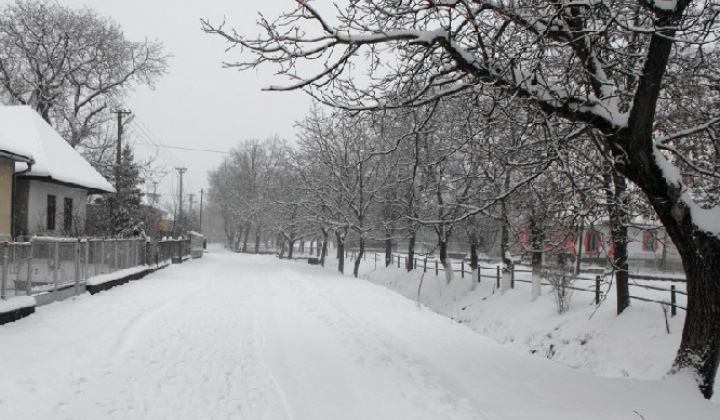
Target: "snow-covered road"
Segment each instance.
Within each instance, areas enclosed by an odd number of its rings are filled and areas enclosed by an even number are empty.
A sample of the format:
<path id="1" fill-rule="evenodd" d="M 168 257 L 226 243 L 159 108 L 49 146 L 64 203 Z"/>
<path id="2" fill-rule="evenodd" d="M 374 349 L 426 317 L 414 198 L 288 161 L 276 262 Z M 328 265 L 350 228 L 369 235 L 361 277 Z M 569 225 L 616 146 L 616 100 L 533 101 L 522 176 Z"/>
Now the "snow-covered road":
<path id="1" fill-rule="evenodd" d="M 202 259 L 162 270 L 144 279 L 94 296 L 88 295 L 43 307 L 29 318 L 0 327 L 0 419 L 135 419 L 305 419 L 310 420 L 337 419 L 639 419 L 720 418 L 718 407 L 702 400 L 687 378 L 653 381 L 599 378 L 503 347 L 386 289 L 317 267 L 265 257 L 213 252 Z"/>

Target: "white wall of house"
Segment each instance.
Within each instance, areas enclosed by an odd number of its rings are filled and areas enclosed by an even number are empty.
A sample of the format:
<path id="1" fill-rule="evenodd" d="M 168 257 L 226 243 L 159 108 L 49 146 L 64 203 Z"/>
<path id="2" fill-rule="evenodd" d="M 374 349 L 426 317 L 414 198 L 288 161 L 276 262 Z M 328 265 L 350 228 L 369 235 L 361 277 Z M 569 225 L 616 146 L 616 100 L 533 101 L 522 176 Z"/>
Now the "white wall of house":
<path id="1" fill-rule="evenodd" d="M 35 235 L 37 234 L 58 236 L 64 234 L 64 208 L 65 198 L 72 199 L 73 209 L 72 231 L 82 231 L 84 227 L 86 210 L 87 190 L 36 180 L 30 180 L 27 210 L 28 208 L 28 235 Z M 48 201 L 48 195 L 54 195 L 56 199 L 55 229 L 51 230 L 47 227 Z"/>

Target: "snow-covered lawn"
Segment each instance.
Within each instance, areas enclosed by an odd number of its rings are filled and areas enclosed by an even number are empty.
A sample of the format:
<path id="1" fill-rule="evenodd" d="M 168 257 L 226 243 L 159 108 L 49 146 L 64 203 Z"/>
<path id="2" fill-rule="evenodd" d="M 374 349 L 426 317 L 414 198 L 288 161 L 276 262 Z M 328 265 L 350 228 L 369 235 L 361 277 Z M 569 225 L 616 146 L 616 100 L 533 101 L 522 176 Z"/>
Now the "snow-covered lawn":
<path id="1" fill-rule="evenodd" d="M 35 315 L 0 327 L 0 419 L 415 419 L 720 419 L 720 408 L 702 399 L 689 377 L 675 377 L 661 381 L 598 377 L 497 342 L 394 292 L 364 280 L 339 275 L 329 270 L 265 256 L 254 256 L 216 252 L 183 264 L 171 266 L 141 280 L 92 296 L 88 295 L 38 308 Z M 514 299 L 512 292 L 502 299 Z"/>

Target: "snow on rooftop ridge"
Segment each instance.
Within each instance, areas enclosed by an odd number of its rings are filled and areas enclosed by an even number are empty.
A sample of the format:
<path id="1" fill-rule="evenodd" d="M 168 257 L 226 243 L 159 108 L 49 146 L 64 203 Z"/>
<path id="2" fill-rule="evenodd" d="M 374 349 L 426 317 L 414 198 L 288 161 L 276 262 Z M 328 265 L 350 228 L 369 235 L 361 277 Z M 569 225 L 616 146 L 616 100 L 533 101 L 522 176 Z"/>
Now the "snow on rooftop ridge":
<path id="1" fill-rule="evenodd" d="M 74 185 L 94 191 L 109 192 L 115 191 L 111 184 L 99 173 L 45 121 L 31 108 L 27 106 L 1 106 L 0 111 L 0 129 L 10 146 L 30 153 L 35 162 L 30 171 L 24 175 L 28 177 L 41 178 L 49 178 L 55 181 Z M 22 169 L 26 168 L 26 164 L 19 164 Z"/>

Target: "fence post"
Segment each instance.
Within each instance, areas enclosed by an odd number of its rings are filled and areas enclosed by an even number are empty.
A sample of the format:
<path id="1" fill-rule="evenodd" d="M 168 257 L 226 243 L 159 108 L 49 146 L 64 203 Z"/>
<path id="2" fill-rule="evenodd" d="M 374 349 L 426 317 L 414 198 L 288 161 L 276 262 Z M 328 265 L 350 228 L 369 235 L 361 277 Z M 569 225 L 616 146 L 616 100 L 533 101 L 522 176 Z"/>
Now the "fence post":
<path id="1" fill-rule="evenodd" d="M 511 264 L 511 289 L 514 289 L 515 281 L 515 265 L 513 264 Z"/>
<path id="2" fill-rule="evenodd" d="M 115 245 L 114 250 L 114 270 L 118 270 L 118 263 L 119 247 L 119 243 L 117 239 L 114 240 Z"/>
<path id="3" fill-rule="evenodd" d="M 671 285 L 671 315 L 672 317 L 676 316 L 677 312 L 676 297 L 676 287 L 675 285 Z"/>
<path id="4" fill-rule="evenodd" d="M 600 293 L 601 278 L 600 276 L 596 276 L 595 283 L 595 301 L 596 305 L 600 305 L 601 291 Z"/>
<path id="5" fill-rule="evenodd" d="M 103 238 L 101 244 L 101 251 L 100 270 L 100 274 L 104 274 L 105 272 L 105 261 L 106 253 L 105 246 L 106 242 L 105 238 Z M 97 271 L 97 265 L 96 268 L 96 274 L 98 274 Z"/>
<path id="6" fill-rule="evenodd" d="M 414 257 L 414 269 L 417 269 L 417 257 Z"/>
<path id="7" fill-rule="evenodd" d="M 85 250 L 85 256 L 84 260 L 83 265 L 84 270 L 83 271 L 84 278 L 87 282 L 87 280 L 89 276 L 89 258 L 90 242 L 89 238 L 86 238 L 85 245 L 86 243 Z"/>
<path id="8" fill-rule="evenodd" d="M 0 289 L 0 299 L 6 299 L 6 288 L 8 276 L 8 271 L 9 249 L 9 242 L 5 241 L 3 245 L 2 266 L 2 275 Z"/>
<path id="9" fill-rule="evenodd" d="M 28 267 L 26 287 L 26 295 L 29 296 L 32 294 L 32 271 L 33 243 L 31 240 L 29 247 Z"/>
<path id="10" fill-rule="evenodd" d="M 81 239 L 78 238 L 75 244 L 75 287 L 74 294 L 76 297 L 79 293 L 80 271 L 80 243 Z"/>
<path id="11" fill-rule="evenodd" d="M 499 266 L 497 267 L 496 268 L 496 275 L 497 287 L 499 290 L 500 286 L 500 281 L 501 277 L 500 273 L 501 271 Z"/>
<path id="12" fill-rule="evenodd" d="M 465 268 L 464 261 L 465 260 L 461 261 L 461 278 L 464 278 L 465 271 L 464 270 Z"/>
<path id="13" fill-rule="evenodd" d="M 156 244 L 156 268 L 160 269 L 159 268 L 160 252 L 160 241 L 157 241 Z"/>
<path id="14" fill-rule="evenodd" d="M 424 264 L 423 268 L 424 272 L 427 272 L 427 255 L 424 259 Z"/>
<path id="15" fill-rule="evenodd" d="M 57 292 L 58 286 L 58 282 L 59 260 L 59 247 L 60 243 L 58 242 L 54 242 L 55 245 L 54 250 L 54 265 L 53 276 L 54 292 Z"/>
<path id="16" fill-rule="evenodd" d="M 435 260 L 435 275 L 438 276 L 439 274 L 438 262 L 439 261 Z"/>
<path id="17" fill-rule="evenodd" d="M 397 257 L 397 265 L 399 269 L 401 266 L 401 257 L 399 254 Z"/>

